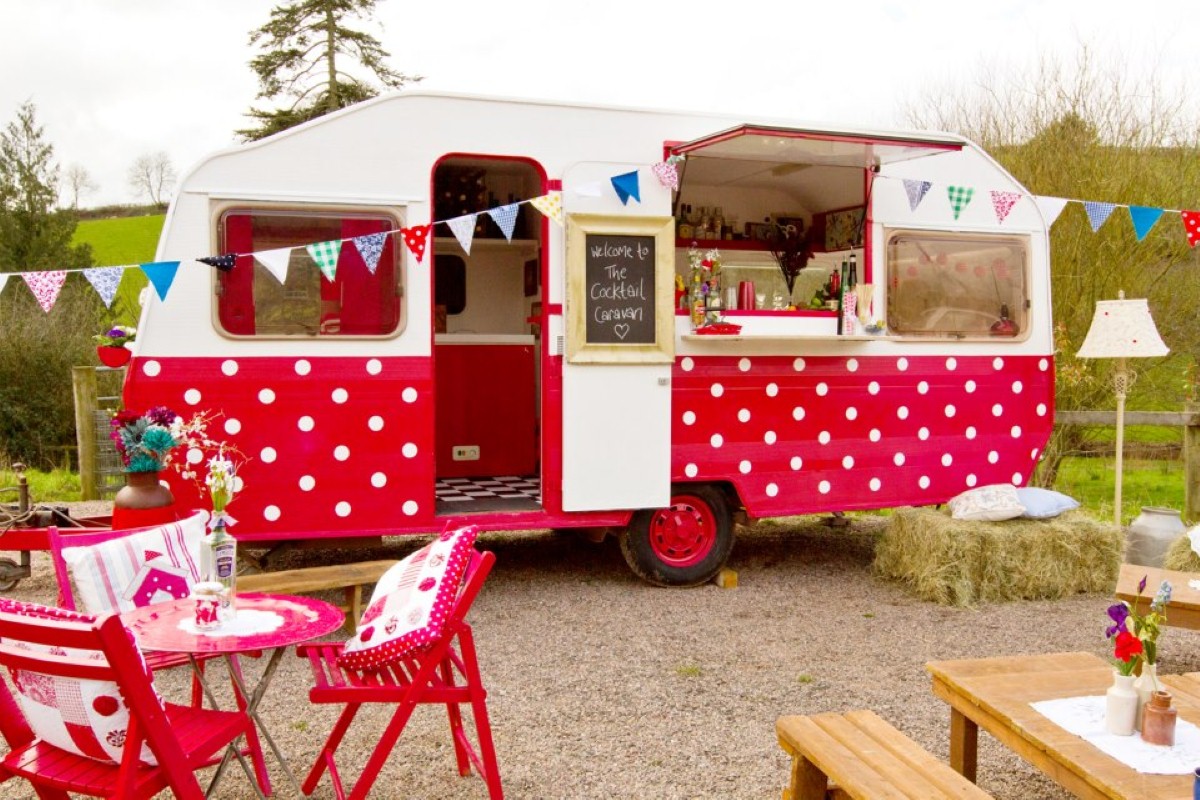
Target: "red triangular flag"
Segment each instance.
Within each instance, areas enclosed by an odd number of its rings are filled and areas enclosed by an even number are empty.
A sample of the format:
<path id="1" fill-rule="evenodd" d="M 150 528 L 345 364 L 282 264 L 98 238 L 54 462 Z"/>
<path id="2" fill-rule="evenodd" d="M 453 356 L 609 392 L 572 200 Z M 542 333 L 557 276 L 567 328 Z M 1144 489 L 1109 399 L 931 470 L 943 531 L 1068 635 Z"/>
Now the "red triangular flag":
<path id="1" fill-rule="evenodd" d="M 148 549 L 144 551 L 143 557 L 143 561 L 149 561 L 163 556 L 163 553 L 153 550 Z"/>
<path id="2" fill-rule="evenodd" d="M 1181 216 L 1189 246 L 1194 247 L 1200 242 L 1200 211 L 1190 210 L 1183 210 Z"/>
<path id="3" fill-rule="evenodd" d="M 401 233 L 406 244 L 415 257 L 418 263 L 422 262 L 424 257 L 427 239 L 431 229 L 431 225 L 426 224 L 402 229 Z"/>

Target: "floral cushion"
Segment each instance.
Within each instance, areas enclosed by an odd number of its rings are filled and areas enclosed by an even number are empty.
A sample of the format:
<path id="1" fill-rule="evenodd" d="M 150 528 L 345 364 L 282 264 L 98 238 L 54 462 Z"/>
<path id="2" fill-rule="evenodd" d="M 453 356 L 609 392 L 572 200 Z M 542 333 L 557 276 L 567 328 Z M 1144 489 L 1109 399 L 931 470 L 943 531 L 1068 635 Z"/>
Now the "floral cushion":
<path id="1" fill-rule="evenodd" d="M 1022 516 L 1025 512 L 1025 508 L 1020 502 L 1015 487 L 1010 484 L 994 484 L 966 491 L 950 500 L 948 504 L 952 517 L 956 519 L 984 521 L 997 521 L 1010 519 Z"/>
<path id="2" fill-rule="evenodd" d="M 199 554 L 208 516 L 207 512 L 200 511 L 185 519 L 111 539 L 95 545 L 63 548 L 62 557 L 70 572 L 79 606 L 90 613 L 123 612 L 164 600 L 188 596 L 192 584 L 199 579 Z"/>
<path id="3" fill-rule="evenodd" d="M 1080 502 L 1064 494 L 1052 490 L 1036 487 L 1025 487 L 1017 489 L 1018 500 L 1025 508 L 1024 516 L 1028 518 L 1043 519 L 1056 517 L 1065 512 L 1080 507 Z"/>
<path id="4" fill-rule="evenodd" d="M 10 676 L 16 691 L 16 699 L 34 735 L 55 747 L 98 761 L 115 763 L 121 761 L 129 723 L 129 713 L 117 684 L 110 681 L 84 680 L 47 675 L 28 670 L 10 670 Z M 91 623 L 97 618 L 75 612 L 0 598 L 0 611 L 34 617 Z M 103 658 L 99 652 L 25 643 L 24 647 L 41 651 L 68 655 L 85 653 L 92 657 Z M 143 744 L 140 759 L 144 764 L 157 764 L 149 747 Z"/>
<path id="5" fill-rule="evenodd" d="M 440 635 L 458 592 L 478 531 L 475 525 L 454 530 L 447 530 L 436 540 L 393 566 L 382 576 L 360 621 L 356 633 L 345 645 L 337 663 L 344 667 L 359 670 L 372 669 L 405 657 L 432 644 Z"/>

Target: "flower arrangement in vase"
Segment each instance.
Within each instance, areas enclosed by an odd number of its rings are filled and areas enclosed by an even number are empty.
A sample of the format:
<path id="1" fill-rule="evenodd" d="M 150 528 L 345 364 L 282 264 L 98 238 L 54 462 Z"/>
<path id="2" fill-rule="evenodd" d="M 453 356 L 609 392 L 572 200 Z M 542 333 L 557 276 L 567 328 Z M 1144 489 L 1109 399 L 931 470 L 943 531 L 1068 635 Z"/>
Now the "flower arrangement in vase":
<path id="1" fill-rule="evenodd" d="M 171 451 L 180 443 L 172 430 L 177 418 L 173 411 L 163 406 L 158 406 L 141 413 L 126 410 L 117 412 L 112 419 L 110 435 L 123 464 L 127 484 L 114 497 L 113 528 L 127 528 L 158 524 L 175 520 L 174 497 L 169 488 L 159 481 L 159 475 L 170 459 Z"/>
<path id="2" fill-rule="evenodd" d="M 1155 692 L 1165 689 L 1157 680 L 1157 641 L 1162 628 L 1166 623 L 1166 607 L 1170 601 L 1172 587 L 1168 581 L 1163 580 L 1144 614 L 1138 613 L 1142 593 L 1146 588 L 1147 577 L 1143 576 L 1138 585 L 1138 593 L 1130 609 L 1127 622 L 1133 633 L 1142 643 L 1141 671 L 1134 685 L 1139 698 L 1138 710 L 1135 725 L 1140 730 L 1143 713 Z"/>
<path id="3" fill-rule="evenodd" d="M 1110 733 L 1129 736 L 1138 727 L 1145 702 L 1160 688 L 1156 676 L 1157 654 L 1157 640 L 1162 626 L 1165 622 L 1165 609 L 1170 600 L 1171 586 L 1164 580 L 1145 614 L 1137 614 L 1137 607 L 1148 578 L 1143 577 L 1138 586 L 1138 594 L 1132 607 L 1124 601 L 1114 604 L 1106 610 L 1112 624 L 1106 629 L 1106 637 L 1114 643 L 1114 686 L 1108 690 L 1106 705 L 1106 725 Z M 1142 666 L 1141 676 L 1136 675 L 1136 667 Z"/>
<path id="4" fill-rule="evenodd" d="M 130 326 L 120 325 L 115 325 L 104 333 L 92 336 L 97 345 L 97 354 L 101 362 L 106 366 L 114 368 L 124 366 L 129 360 L 132 354 L 126 345 L 136 339 L 136 329 Z"/>

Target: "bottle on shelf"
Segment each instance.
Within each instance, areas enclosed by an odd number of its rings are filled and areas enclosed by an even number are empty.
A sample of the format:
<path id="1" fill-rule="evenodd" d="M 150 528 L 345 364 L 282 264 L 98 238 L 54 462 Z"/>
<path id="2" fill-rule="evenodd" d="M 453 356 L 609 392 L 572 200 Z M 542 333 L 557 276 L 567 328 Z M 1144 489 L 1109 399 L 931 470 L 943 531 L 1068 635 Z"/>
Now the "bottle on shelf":
<path id="1" fill-rule="evenodd" d="M 849 254 L 847 278 L 844 286 L 842 308 L 843 313 L 842 332 L 847 335 L 853 335 L 858 332 L 857 305 L 858 298 L 857 293 L 857 278 L 856 253 Z"/>

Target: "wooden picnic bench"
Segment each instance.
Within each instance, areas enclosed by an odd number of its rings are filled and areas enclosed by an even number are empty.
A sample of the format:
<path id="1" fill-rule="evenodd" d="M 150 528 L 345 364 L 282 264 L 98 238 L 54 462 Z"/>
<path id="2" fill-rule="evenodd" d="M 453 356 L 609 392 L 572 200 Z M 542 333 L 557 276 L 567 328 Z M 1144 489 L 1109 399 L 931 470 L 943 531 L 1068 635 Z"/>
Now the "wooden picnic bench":
<path id="1" fill-rule="evenodd" d="M 934 800 L 940 798 L 981 799 L 992 797 L 870 710 L 856 710 L 844 714 L 826 713 L 809 716 L 784 716 L 777 720 L 776 728 L 780 746 L 793 758 L 789 786 L 783 792 L 783 800 L 825 800 L 829 798 L 863 800 L 904 800 L 911 798 Z"/>
<path id="2" fill-rule="evenodd" d="M 363 562 L 321 566 L 239 575 L 237 579 L 238 592 L 264 592 L 286 594 L 300 594 L 333 589 L 344 589 L 344 603 L 339 606 L 346 613 L 345 630 L 353 632 L 362 613 L 362 586 L 377 582 L 387 570 L 398 562 L 394 560 L 378 560 Z"/>
<path id="3" fill-rule="evenodd" d="M 1200 574 L 1168 570 L 1132 564 L 1122 564 L 1116 589 L 1117 598 L 1133 604 L 1138 594 L 1137 587 L 1142 578 L 1146 577 L 1146 585 L 1139 603 L 1139 612 L 1144 613 L 1149 603 L 1154 597 L 1161 583 L 1165 579 L 1172 585 L 1171 598 L 1166 610 L 1166 625 L 1192 629 L 1200 629 L 1200 591 L 1191 587 L 1189 581 L 1200 579 Z"/>

